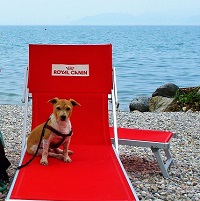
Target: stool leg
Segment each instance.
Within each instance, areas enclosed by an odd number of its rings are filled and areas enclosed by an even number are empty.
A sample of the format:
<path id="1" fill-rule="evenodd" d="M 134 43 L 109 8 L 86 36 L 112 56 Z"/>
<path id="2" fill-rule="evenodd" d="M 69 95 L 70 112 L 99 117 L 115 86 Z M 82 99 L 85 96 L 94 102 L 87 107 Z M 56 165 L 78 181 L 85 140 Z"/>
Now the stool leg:
<path id="1" fill-rule="evenodd" d="M 171 165 L 173 164 L 173 161 L 171 153 L 169 149 L 164 149 L 167 159 L 165 166 L 167 170 L 170 166 Z"/>
<path id="2" fill-rule="evenodd" d="M 167 168 L 166 168 L 164 163 L 160 154 L 160 150 L 157 148 L 151 148 L 151 149 L 155 156 L 157 160 L 159 166 L 163 175 L 165 178 L 169 178 L 169 175 L 167 171 Z"/>

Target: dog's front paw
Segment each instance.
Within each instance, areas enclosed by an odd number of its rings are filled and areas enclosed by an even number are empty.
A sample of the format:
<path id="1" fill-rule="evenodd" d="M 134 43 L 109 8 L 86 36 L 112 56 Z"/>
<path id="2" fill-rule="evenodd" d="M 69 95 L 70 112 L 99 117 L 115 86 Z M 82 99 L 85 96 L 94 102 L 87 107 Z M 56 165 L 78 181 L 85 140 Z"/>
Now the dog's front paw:
<path id="1" fill-rule="evenodd" d="M 48 161 L 43 159 L 41 159 L 40 162 L 41 165 L 48 165 Z"/>
<path id="2" fill-rule="evenodd" d="M 70 163 L 71 162 L 72 162 L 71 158 L 68 156 L 66 157 L 64 157 L 64 162 Z"/>

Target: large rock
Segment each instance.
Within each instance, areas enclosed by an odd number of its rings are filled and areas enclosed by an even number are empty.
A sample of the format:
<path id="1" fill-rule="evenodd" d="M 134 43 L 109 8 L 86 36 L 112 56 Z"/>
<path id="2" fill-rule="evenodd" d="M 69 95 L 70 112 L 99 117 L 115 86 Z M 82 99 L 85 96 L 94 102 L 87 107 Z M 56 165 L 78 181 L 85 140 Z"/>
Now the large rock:
<path id="1" fill-rule="evenodd" d="M 129 105 L 129 106 L 130 111 L 139 110 L 137 111 L 143 112 L 147 112 L 149 111 L 149 107 L 148 103 L 150 98 L 148 97 L 136 97 L 138 98 L 134 98 Z"/>
<path id="2" fill-rule="evenodd" d="M 200 87 L 188 87 L 186 88 L 180 88 L 177 95 L 176 99 L 167 107 L 165 111 L 167 112 L 171 112 L 184 111 L 184 112 L 189 111 L 200 111 Z"/>
<path id="3" fill-rule="evenodd" d="M 177 85 L 170 83 L 166 83 L 168 84 L 163 85 L 156 89 L 156 90 L 152 95 L 152 97 L 159 96 L 171 98 L 175 96 L 177 91 L 179 88 Z"/>
<path id="4" fill-rule="evenodd" d="M 173 102 L 174 98 L 170 98 L 159 96 L 154 96 L 156 97 L 152 97 L 149 101 L 149 111 L 152 112 L 164 112 L 167 107 Z"/>

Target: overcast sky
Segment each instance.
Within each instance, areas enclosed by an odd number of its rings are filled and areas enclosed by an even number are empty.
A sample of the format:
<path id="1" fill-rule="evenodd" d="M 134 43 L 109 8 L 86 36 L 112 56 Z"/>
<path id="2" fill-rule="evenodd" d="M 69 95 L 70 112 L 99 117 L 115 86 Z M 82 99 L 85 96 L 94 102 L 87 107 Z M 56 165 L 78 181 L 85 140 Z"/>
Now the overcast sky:
<path id="1" fill-rule="evenodd" d="M 72 23 L 82 18 L 87 17 L 110 13 L 125 14 L 129 14 L 134 17 L 147 18 L 146 21 L 147 23 L 149 17 L 152 18 L 150 23 L 157 24 L 164 24 L 168 22 L 172 19 L 179 19 L 179 22 L 183 24 L 200 24 L 200 0 L 0 0 L 0 25 L 67 25 Z"/>

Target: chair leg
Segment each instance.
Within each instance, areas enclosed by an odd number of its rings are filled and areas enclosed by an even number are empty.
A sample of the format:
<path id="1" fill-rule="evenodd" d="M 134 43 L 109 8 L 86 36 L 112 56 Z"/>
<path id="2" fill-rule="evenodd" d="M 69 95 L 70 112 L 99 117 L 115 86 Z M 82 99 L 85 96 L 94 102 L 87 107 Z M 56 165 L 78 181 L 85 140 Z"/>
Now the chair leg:
<path id="1" fill-rule="evenodd" d="M 170 166 L 171 165 L 173 164 L 173 161 L 171 153 L 169 149 L 164 149 L 167 159 L 165 166 L 167 170 Z"/>
<path id="2" fill-rule="evenodd" d="M 164 163 L 160 154 L 160 152 L 159 148 L 151 148 L 151 149 L 155 156 L 157 160 L 159 166 L 163 175 L 165 178 L 169 178 L 169 175 L 167 171 L 168 167 L 171 165 L 172 161 L 172 159 L 170 151 L 166 149 L 164 150 L 166 155 L 167 159 L 166 163 Z"/>

